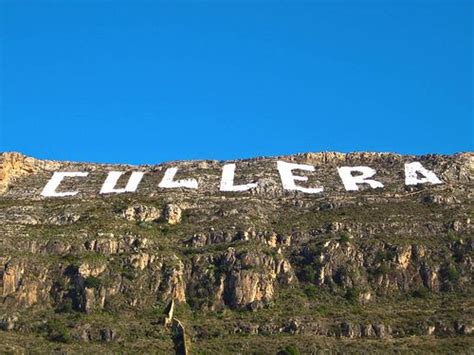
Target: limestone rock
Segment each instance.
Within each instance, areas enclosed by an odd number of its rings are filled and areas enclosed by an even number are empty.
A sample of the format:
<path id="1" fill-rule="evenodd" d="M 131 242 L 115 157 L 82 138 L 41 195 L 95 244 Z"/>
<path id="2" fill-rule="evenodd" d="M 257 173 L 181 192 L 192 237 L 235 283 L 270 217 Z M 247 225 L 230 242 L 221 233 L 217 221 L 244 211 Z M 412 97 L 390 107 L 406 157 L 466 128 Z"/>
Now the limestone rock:
<path id="1" fill-rule="evenodd" d="M 0 193 L 4 192 L 8 187 L 8 186 L 14 179 L 22 176 L 27 174 L 31 174 L 35 171 L 34 160 L 23 155 L 18 153 L 4 153 L 0 155 Z"/>
<path id="2" fill-rule="evenodd" d="M 182 215 L 182 211 L 180 207 L 178 205 L 174 204 L 167 204 L 164 209 L 163 212 L 163 217 L 166 222 L 171 225 L 173 225 L 177 224 L 181 222 Z"/>
<path id="3" fill-rule="evenodd" d="M 128 207 L 121 212 L 124 218 L 131 221 L 146 222 L 154 221 L 158 220 L 161 216 L 161 211 L 155 207 L 141 204 L 135 204 Z"/>

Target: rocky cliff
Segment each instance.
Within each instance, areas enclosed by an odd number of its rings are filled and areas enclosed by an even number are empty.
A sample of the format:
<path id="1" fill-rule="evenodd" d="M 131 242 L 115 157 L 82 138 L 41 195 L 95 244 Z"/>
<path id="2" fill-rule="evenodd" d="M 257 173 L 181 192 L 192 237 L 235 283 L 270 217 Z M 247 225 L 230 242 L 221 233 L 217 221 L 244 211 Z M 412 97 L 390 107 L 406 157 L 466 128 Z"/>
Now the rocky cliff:
<path id="1" fill-rule="evenodd" d="M 312 153 L 229 162 L 209 161 L 187 161 L 141 166 L 42 161 L 14 153 L 2 153 L 0 159 L 0 342 L 6 352 L 101 351 L 109 352 L 272 353 L 313 353 L 326 350 L 349 351 L 403 350 L 473 352 L 473 236 L 474 154 L 410 156 L 376 153 Z M 376 173 L 372 178 L 384 186 L 377 189 L 363 182 L 356 191 L 348 191 L 337 171 L 341 167 L 371 167 Z M 277 161 L 310 166 L 315 169 L 294 171 L 298 187 L 325 187 L 319 194 L 285 188 L 276 165 Z M 116 187 L 125 190 L 131 172 L 144 173 L 134 192 L 100 193 L 110 172 L 122 172 Z M 406 184 L 406 164 L 416 161 L 435 175 L 441 183 Z M 70 196 L 48 197 L 41 193 L 56 172 L 85 172 L 88 176 L 64 178 L 55 191 L 76 193 Z M 234 185 L 255 184 L 242 191 L 222 191 L 223 164 L 236 163 Z M 177 168 L 175 181 L 194 180 L 197 187 L 160 188 L 169 168 Z"/>

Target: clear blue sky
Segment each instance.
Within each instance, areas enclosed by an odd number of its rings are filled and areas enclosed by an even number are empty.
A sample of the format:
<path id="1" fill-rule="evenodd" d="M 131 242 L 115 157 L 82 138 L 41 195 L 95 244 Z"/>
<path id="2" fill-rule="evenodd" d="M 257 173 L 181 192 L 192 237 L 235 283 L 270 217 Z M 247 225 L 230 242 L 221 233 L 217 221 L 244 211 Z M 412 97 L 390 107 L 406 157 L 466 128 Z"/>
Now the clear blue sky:
<path id="1" fill-rule="evenodd" d="M 180 159 L 228 159 L 312 151 L 390 151 L 402 153 L 450 153 L 473 150 L 473 2 L 460 0 L 432 1 L 251 1 L 188 2 L 182 1 L 50 1 L 0 0 L 0 84 L 0 151 L 18 151 L 41 158 L 104 162 L 150 163 Z"/>

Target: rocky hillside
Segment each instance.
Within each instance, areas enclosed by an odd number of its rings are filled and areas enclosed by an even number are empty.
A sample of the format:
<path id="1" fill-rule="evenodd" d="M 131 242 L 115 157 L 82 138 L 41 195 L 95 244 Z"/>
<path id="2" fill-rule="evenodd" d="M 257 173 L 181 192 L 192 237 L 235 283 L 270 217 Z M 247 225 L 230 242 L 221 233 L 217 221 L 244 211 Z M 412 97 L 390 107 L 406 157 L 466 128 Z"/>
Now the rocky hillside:
<path id="1" fill-rule="evenodd" d="M 410 156 L 375 153 L 310 153 L 281 157 L 252 159 L 230 162 L 208 161 L 178 161 L 158 165 L 136 166 L 43 161 L 13 153 L 0 153 L 0 342 L 3 352 L 55 352 L 256 353 L 315 353 L 321 350 L 354 351 L 388 351 L 474 352 L 473 321 L 473 238 L 474 154 Z M 355 170 L 344 181 L 343 167 L 370 167 L 375 175 Z M 222 183 L 225 164 L 235 169 L 235 177 Z M 287 163 L 296 164 L 290 175 L 282 176 Z M 347 188 L 353 176 L 357 190 Z M 60 172 L 75 173 L 58 178 Z M 130 178 L 136 172 L 136 185 Z M 407 166 L 426 170 L 407 170 Z"/>

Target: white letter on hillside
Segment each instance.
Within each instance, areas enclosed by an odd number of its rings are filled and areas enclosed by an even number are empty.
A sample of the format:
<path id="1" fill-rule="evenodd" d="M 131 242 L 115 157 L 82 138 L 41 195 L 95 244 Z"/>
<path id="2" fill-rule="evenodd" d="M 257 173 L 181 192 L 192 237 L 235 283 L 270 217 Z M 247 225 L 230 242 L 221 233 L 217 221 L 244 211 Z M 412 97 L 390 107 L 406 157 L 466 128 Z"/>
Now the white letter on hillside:
<path id="1" fill-rule="evenodd" d="M 111 171 L 108 175 L 101 189 L 100 193 L 102 194 L 111 193 L 115 193 L 119 194 L 120 193 L 131 192 L 135 192 L 144 174 L 143 172 L 132 172 L 130 177 L 125 188 L 120 189 L 116 189 L 115 187 L 120 177 L 124 174 L 123 172 Z"/>
<path id="2" fill-rule="evenodd" d="M 321 193 L 324 189 L 323 187 L 317 188 L 306 188 L 296 185 L 294 181 L 307 181 L 309 177 L 297 176 L 293 175 L 292 170 L 296 169 L 301 170 L 313 172 L 315 170 L 314 166 L 308 165 L 297 164 L 278 161 L 277 166 L 281 179 L 284 189 L 292 191 L 301 191 L 307 193 Z"/>
<path id="3" fill-rule="evenodd" d="M 432 184 L 442 184 L 442 181 L 431 171 L 423 167 L 420 162 L 414 162 L 410 163 L 405 163 L 405 185 L 412 185 L 423 184 L 429 182 Z M 424 177 L 420 178 L 419 179 L 418 174 L 422 174 Z"/>
<path id="4" fill-rule="evenodd" d="M 355 191 L 359 190 L 358 184 L 369 184 L 371 188 L 382 188 L 385 186 L 379 182 L 374 180 L 368 179 L 376 174 L 376 170 L 369 167 L 361 166 L 355 167 L 342 167 L 338 168 L 338 172 L 347 191 Z M 352 176 L 352 172 L 359 172 L 363 174 L 354 176 Z"/>
<path id="5" fill-rule="evenodd" d="M 173 181 L 175 175 L 178 169 L 176 168 L 169 168 L 165 173 L 165 174 L 162 180 L 159 185 L 159 187 L 164 188 L 175 188 L 182 187 L 186 188 L 195 189 L 199 186 L 197 180 L 193 179 L 186 179 L 175 181 Z"/>
<path id="6" fill-rule="evenodd" d="M 86 177 L 88 174 L 88 172 L 55 172 L 50 180 L 46 185 L 41 193 L 42 196 L 49 197 L 59 197 L 72 196 L 76 195 L 79 191 L 69 192 L 56 192 L 56 190 L 59 186 L 62 181 L 65 177 Z"/>
<path id="7" fill-rule="evenodd" d="M 234 185 L 234 179 L 236 164 L 226 164 L 223 166 L 222 177 L 220 187 L 220 191 L 244 191 L 248 190 L 257 186 L 257 183 L 252 183 L 241 185 Z"/>

